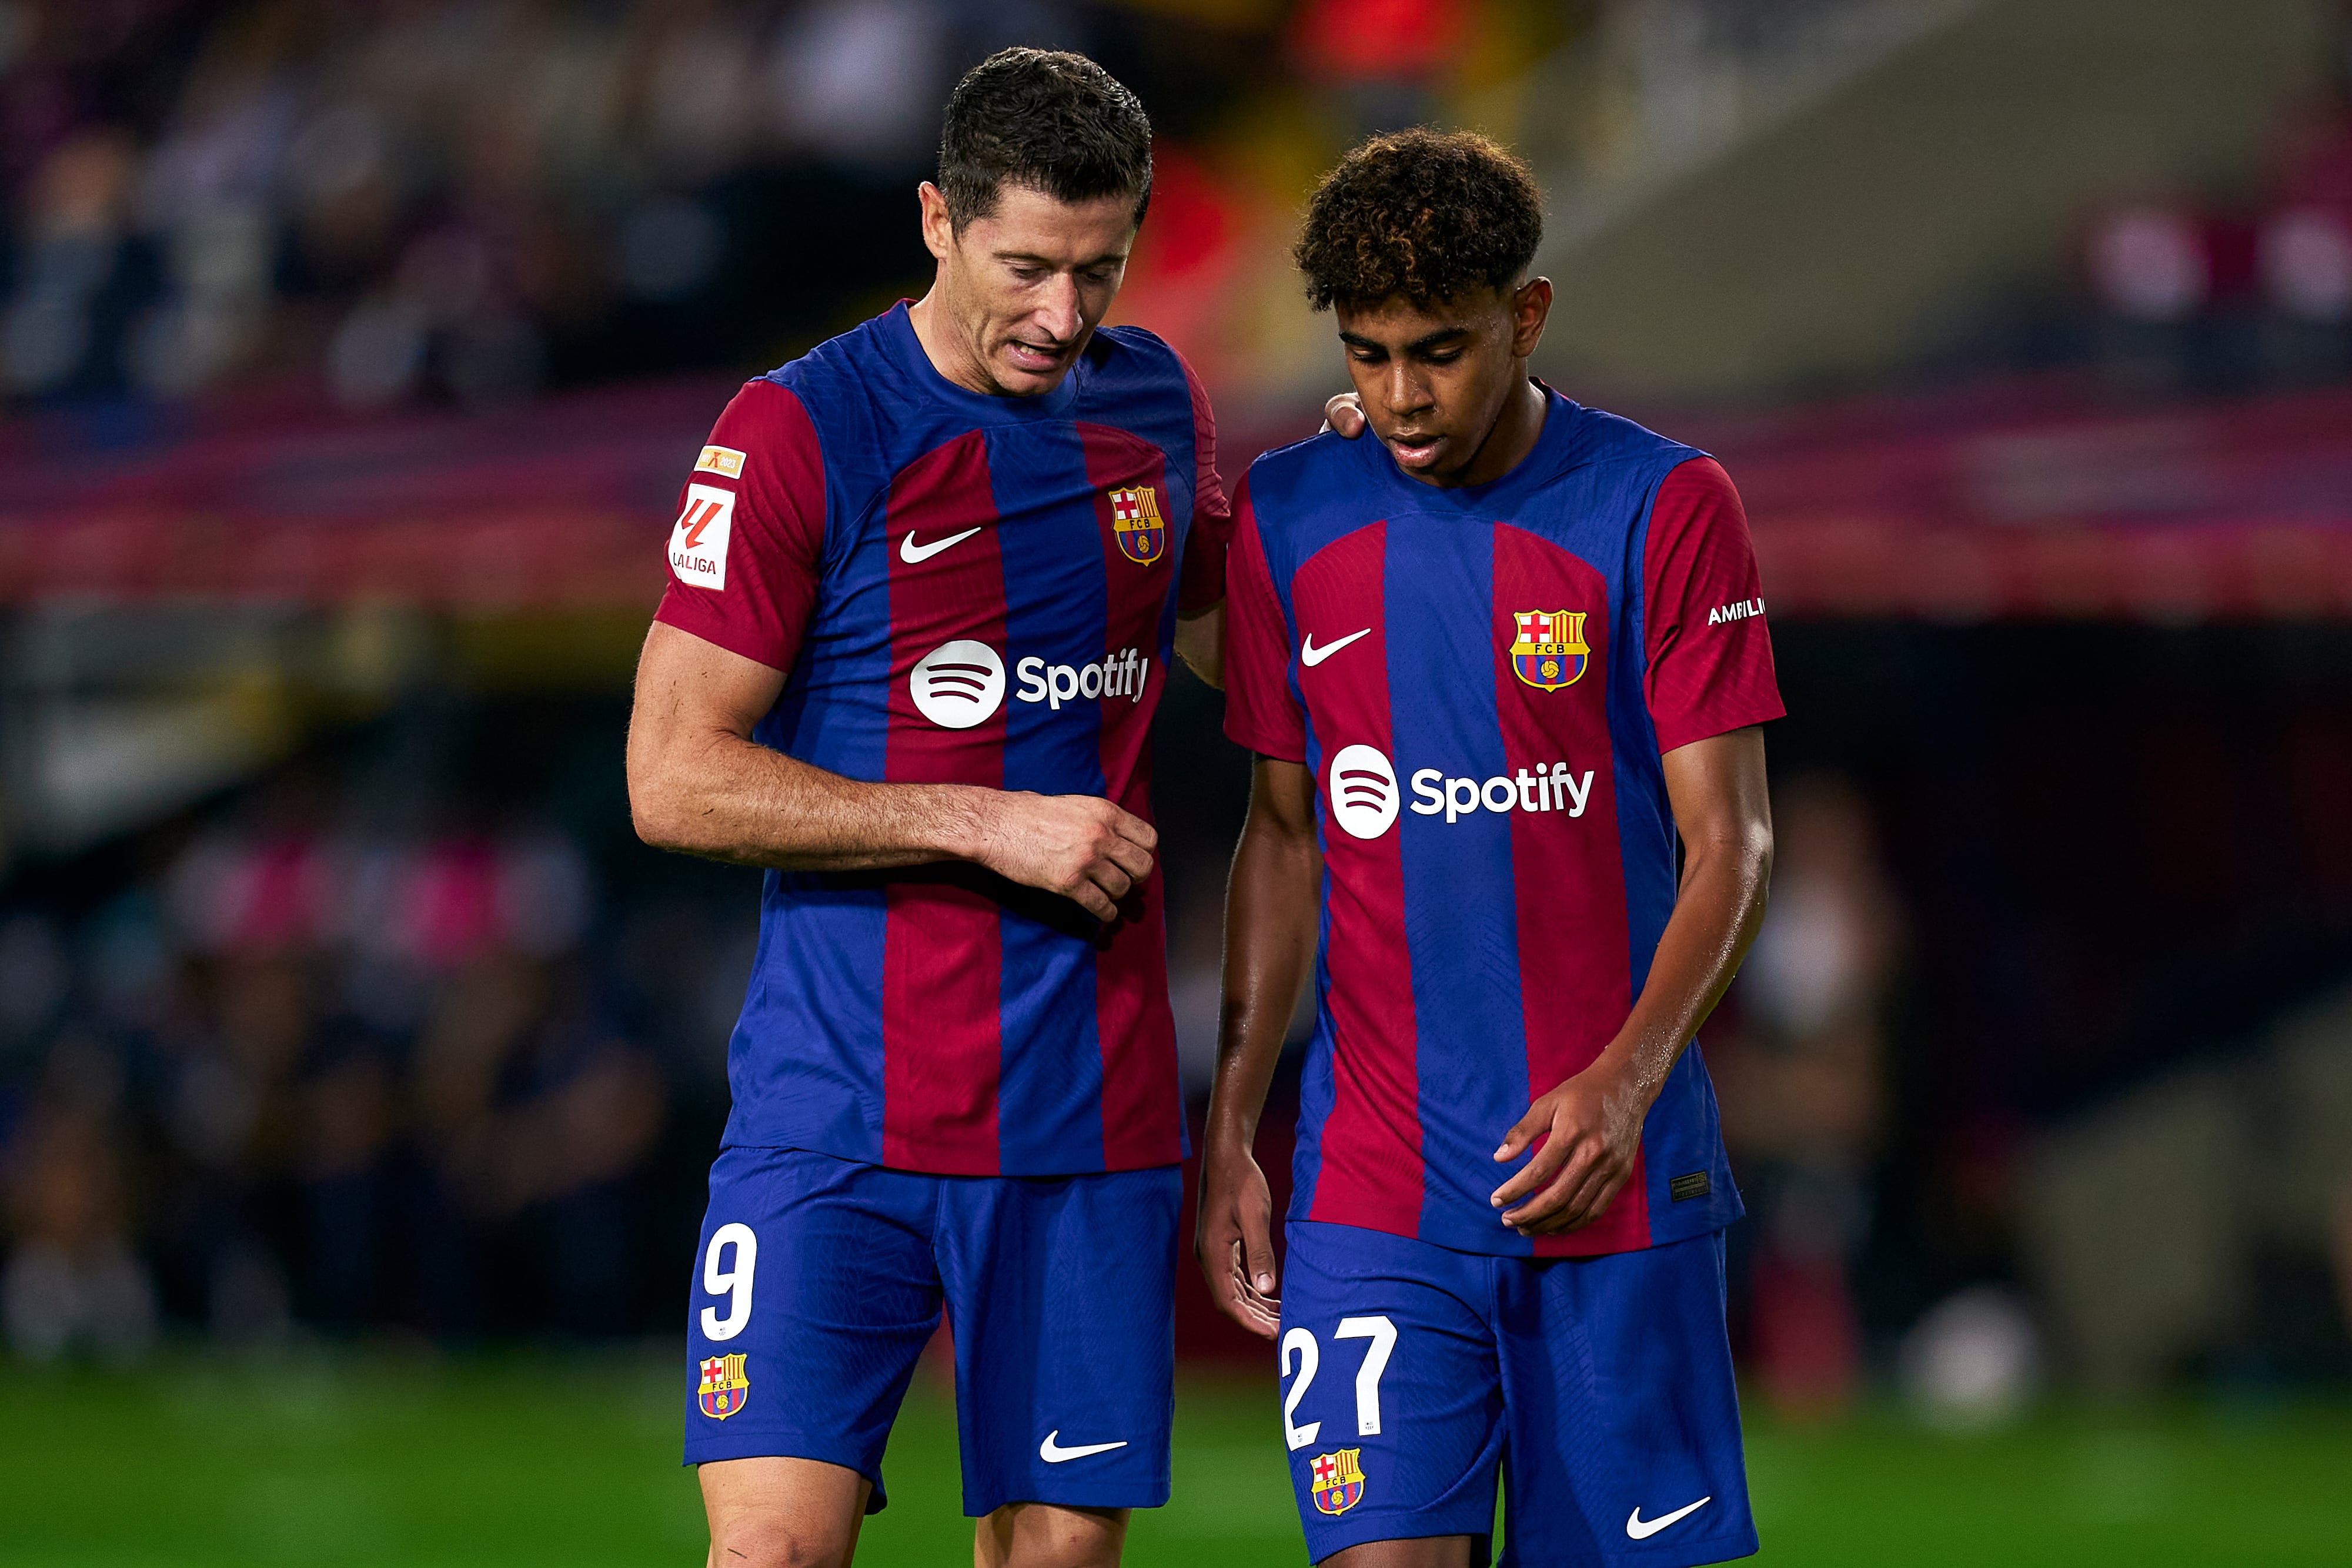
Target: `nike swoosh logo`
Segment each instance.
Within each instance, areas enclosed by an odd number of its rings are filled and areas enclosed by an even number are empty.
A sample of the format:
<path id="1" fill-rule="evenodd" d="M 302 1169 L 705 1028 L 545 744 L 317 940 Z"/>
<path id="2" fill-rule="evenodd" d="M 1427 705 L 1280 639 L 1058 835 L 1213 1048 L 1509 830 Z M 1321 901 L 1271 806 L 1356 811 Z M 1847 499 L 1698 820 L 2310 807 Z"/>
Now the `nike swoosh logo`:
<path id="1" fill-rule="evenodd" d="M 1065 1448 L 1057 1446 L 1058 1429 L 1055 1429 L 1042 1443 L 1039 1449 L 1040 1458 L 1047 1463 L 1061 1463 L 1123 1448 L 1129 1445 L 1126 1440 Z"/>
<path id="2" fill-rule="evenodd" d="M 918 564 L 982 530 L 979 525 L 923 546 L 917 546 L 914 531 L 910 531 L 902 541 L 899 552 L 902 560 L 909 564 Z"/>
<path id="3" fill-rule="evenodd" d="M 1301 662 L 1309 668 L 1315 666 L 1356 641 L 1369 634 L 1370 628 L 1367 627 L 1318 648 L 1314 645 L 1311 632 L 1307 635 L 1302 644 Z"/>
<path id="4" fill-rule="evenodd" d="M 1652 1521 L 1643 1521 L 1638 1505 L 1630 1514 L 1626 1526 L 1626 1535 L 1635 1541 L 1643 1540 L 1673 1525 L 1712 1500 L 1710 1495 Z"/>

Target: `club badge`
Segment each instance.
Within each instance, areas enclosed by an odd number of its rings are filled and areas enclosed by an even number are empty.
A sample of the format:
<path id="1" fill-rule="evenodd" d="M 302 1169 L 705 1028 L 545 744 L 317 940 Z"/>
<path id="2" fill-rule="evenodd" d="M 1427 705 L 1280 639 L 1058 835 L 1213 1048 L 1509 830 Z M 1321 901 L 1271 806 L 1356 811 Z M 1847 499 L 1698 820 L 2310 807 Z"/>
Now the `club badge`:
<path id="1" fill-rule="evenodd" d="M 1330 1516 L 1343 1513 L 1360 1500 L 1365 1482 L 1360 1461 L 1361 1448 L 1345 1448 L 1314 1458 L 1309 1463 L 1313 1478 L 1312 1497 L 1318 1511 Z"/>
<path id="2" fill-rule="evenodd" d="M 1141 486 L 1108 491 L 1115 535 L 1120 550 L 1129 559 L 1148 566 L 1159 559 L 1165 547 L 1165 529 L 1154 486 Z"/>
<path id="3" fill-rule="evenodd" d="M 698 1408 L 706 1416 L 721 1421 L 742 1409 L 748 1397 L 747 1354 L 735 1354 L 704 1359 L 699 1364 L 700 1378 L 698 1395 Z"/>
<path id="4" fill-rule="evenodd" d="M 1591 653 L 1582 632 L 1588 612 L 1517 612 L 1514 617 L 1516 636 L 1510 646 L 1513 671 L 1524 684 L 1549 692 L 1574 684 L 1586 673 Z"/>

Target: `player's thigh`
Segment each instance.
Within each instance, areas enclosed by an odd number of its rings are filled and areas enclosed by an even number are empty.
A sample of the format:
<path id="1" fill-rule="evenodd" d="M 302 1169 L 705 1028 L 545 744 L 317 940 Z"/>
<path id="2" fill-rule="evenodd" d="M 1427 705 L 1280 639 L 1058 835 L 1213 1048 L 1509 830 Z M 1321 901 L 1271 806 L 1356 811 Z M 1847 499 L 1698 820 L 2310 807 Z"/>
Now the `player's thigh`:
<path id="1" fill-rule="evenodd" d="M 1173 1392 L 1173 1293 L 1181 1173 L 1171 1166 L 1057 1178 L 947 1178 L 939 1252 L 955 1342 L 964 1499 L 966 1512 L 977 1518 L 1014 1503 L 1045 1503 L 1094 1511 L 1160 1506 L 1168 1497 Z"/>
<path id="2" fill-rule="evenodd" d="M 975 1568 L 1115 1568 L 1120 1558 L 1130 1512 L 1125 1509 L 1089 1510 L 1032 1502 L 1004 1504 L 976 1522 Z"/>
<path id="3" fill-rule="evenodd" d="M 845 1469 L 875 1484 L 870 1508 L 883 1506 L 880 1463 L 886 1439 L 917 1362 L 938 1322 L 940 1300 L 929 1230 L 936 1206 L 936 1179 L 798 1151 L 730 1147 L 716 1162 L 689 1291 L 686 1459 L 696 1464 L 749 1458 L 798 1458 Z"/>
<path id="4" fill-rule="evenodd" d="M 1373 1542 L 1421 1542 L 1343 1560 L 1373 1565 L 1482 1560 L 1491 1527 L 1503 1437 L 1501 1385 L 1488 1309 L 1496 1259 L 1452 1251 L 1412 1239 L 1347 1226 L 1297 1221 L 1287 1228 L 1280 1348 L 1282 1426 L 1309 1556 L 1318 1563 Z"/>
<path id="5" fill-rule="evenodd" d="M 1484 1545 L 1480 1539 L 1463 1534 L 1435 1537 L 1370 1542 L 1341 1551 L 1321 1561 L 1317 1568 L 1471 1568 L 1474 1551 Z M 1484 1568 L 1486 1553 L 1481 1549 L 1475 1561 Z"/>
<path id="6" fill-rule="evenodd" d="M 698 1478 L 710 1532 L 709 1568 L 844 1568 L 851 1562 L 873 1484 L 853 1469 L 815 1460 L 770 1457 L 713 1461 L 699 1466 Z"/>
<path id="7" fill-rule="evenodd" d="M 1747 1494 L 1736 1388 L 1724 1320 L 1723 1245 L 1719 1232 L 1648 1249 L 1596 1258 L 1514 1261 L 1502 1276 L 1497 1316 L 1507 1424 L 1506 1564 L 1530 1567 L 1626 1563 L 1654 1568 L 1728 1561 L 1758 1550 Z"/>

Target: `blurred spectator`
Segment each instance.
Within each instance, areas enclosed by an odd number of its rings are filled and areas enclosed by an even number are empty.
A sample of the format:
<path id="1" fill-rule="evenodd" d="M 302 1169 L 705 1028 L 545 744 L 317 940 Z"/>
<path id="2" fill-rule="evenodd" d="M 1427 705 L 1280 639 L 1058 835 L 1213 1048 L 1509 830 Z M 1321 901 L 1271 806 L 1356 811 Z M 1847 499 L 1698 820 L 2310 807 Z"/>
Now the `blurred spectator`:
<path id="1" fill-rule="evenodd" d="M 132 1360 L 148 1350 L 156 1334 L 156 1302 L 147 1272 L 131 1250 L 132 1214 L 115 1120 L 121 1114 L 122 1063 L 94 1040 L 76 1035 L 63 1038 L 51 1052 L 44 1083 L 33 1108 L 8 1140 L 5 1155 L 6 1218 L 12 1247 L 0 1277 L 0 1314 L 10 1347 L 30 1360 L 49 1361 L 79 1348 L 112 1361 Z"/>
<path id="2" fill-rule="evenodd" d="M 1748 1283 L 1754 1356 L 1768 1394 L 1786 1410 L 1819 1410 L 1842 1406 L 1857 1389 L 1861 1345 L 1850 1270 L 1869 1224 L 1871 1168 L 1885 1123 L 1885 1009 L 1902 944 L 1902 916 L 1879 860 L 1867 806 L 1847 782 L 1807 774 L 1782 785 L 1774 802 L 1776 860 L 1767 919 L 1741 972 L 1738 1033 L 1709 1056 L 1719 1087 L 1725 1136 L 1752 1212 Z"/>

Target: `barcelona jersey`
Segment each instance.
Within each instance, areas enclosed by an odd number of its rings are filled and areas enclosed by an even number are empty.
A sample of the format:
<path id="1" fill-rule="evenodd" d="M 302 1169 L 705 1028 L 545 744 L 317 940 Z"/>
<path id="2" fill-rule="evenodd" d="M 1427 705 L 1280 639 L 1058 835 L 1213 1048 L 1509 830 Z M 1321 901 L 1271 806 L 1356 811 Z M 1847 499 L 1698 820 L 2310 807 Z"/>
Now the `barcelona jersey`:
<path id="1" fill-rule="evenodd" d="M 1170 672 L 1175 617 L 1222 599 L 1227 517 L 1205 397 L 1178 354 L 1148 331 L 1100 329 L 1058 389 L 1037 398 L 981 396 L 945 380 L 925 356 L 903 304 L 742 388 L 721 416 L 685 486 L 668 549 L 670 580 L 658 620 L 788 674 L 780 699 L 753 732 L 757 742 L 849 779 L 1100 796 L 1149 819 L 1149 729 Z M 1171 1164 L 1183 1151 L 1179 1082 L 1167 988 L 1160 877 L 1147 878 L 1120 920 L 1104 926 L 1070 901 L 958 862 L 861 873 L 767 873 L 755 967 L 730 1051 L 730 1146 L 793 1147 L 904 1170 L 949 1175 L 1070 1175 Z"/>
<path id="2" fill-rule="evenodd" d="M 1661 763 L 1664 751 L 1781 715 L 1752 550 L 1738 497 L 1723 470 L 1703 454 L 1548 391 L 1547 420 L 1532 453 L 1493 485 L 1441 489 L 1404 477 L 1378 440 L 1323 435 L 1259 458 L 1236 498 L 1226 645 L 1227 733 L 1255 752 L 1306 765 L 1315 777 L 1323 869 L 1315 1032 L 1305 1070 L 1291 1219 L 1363 1227 L 1476 1252 L 1586 1255 L 1630 1250 L 1717 1229 L 1740 1212 L 1721 1145 L 1714 1094 L 1696 1042 L 1682 1053 L 1651 1111 L 1631 1179 L 1601 1217 L 1575 1232 L 1528 1239 L 1501 1226 L 1488 1197 L 1513 1169 L 1491 1155 L 1532 1101 L 1591 1062 L 1627 1019 L 1676 897 L 1676 839 Z"/>

